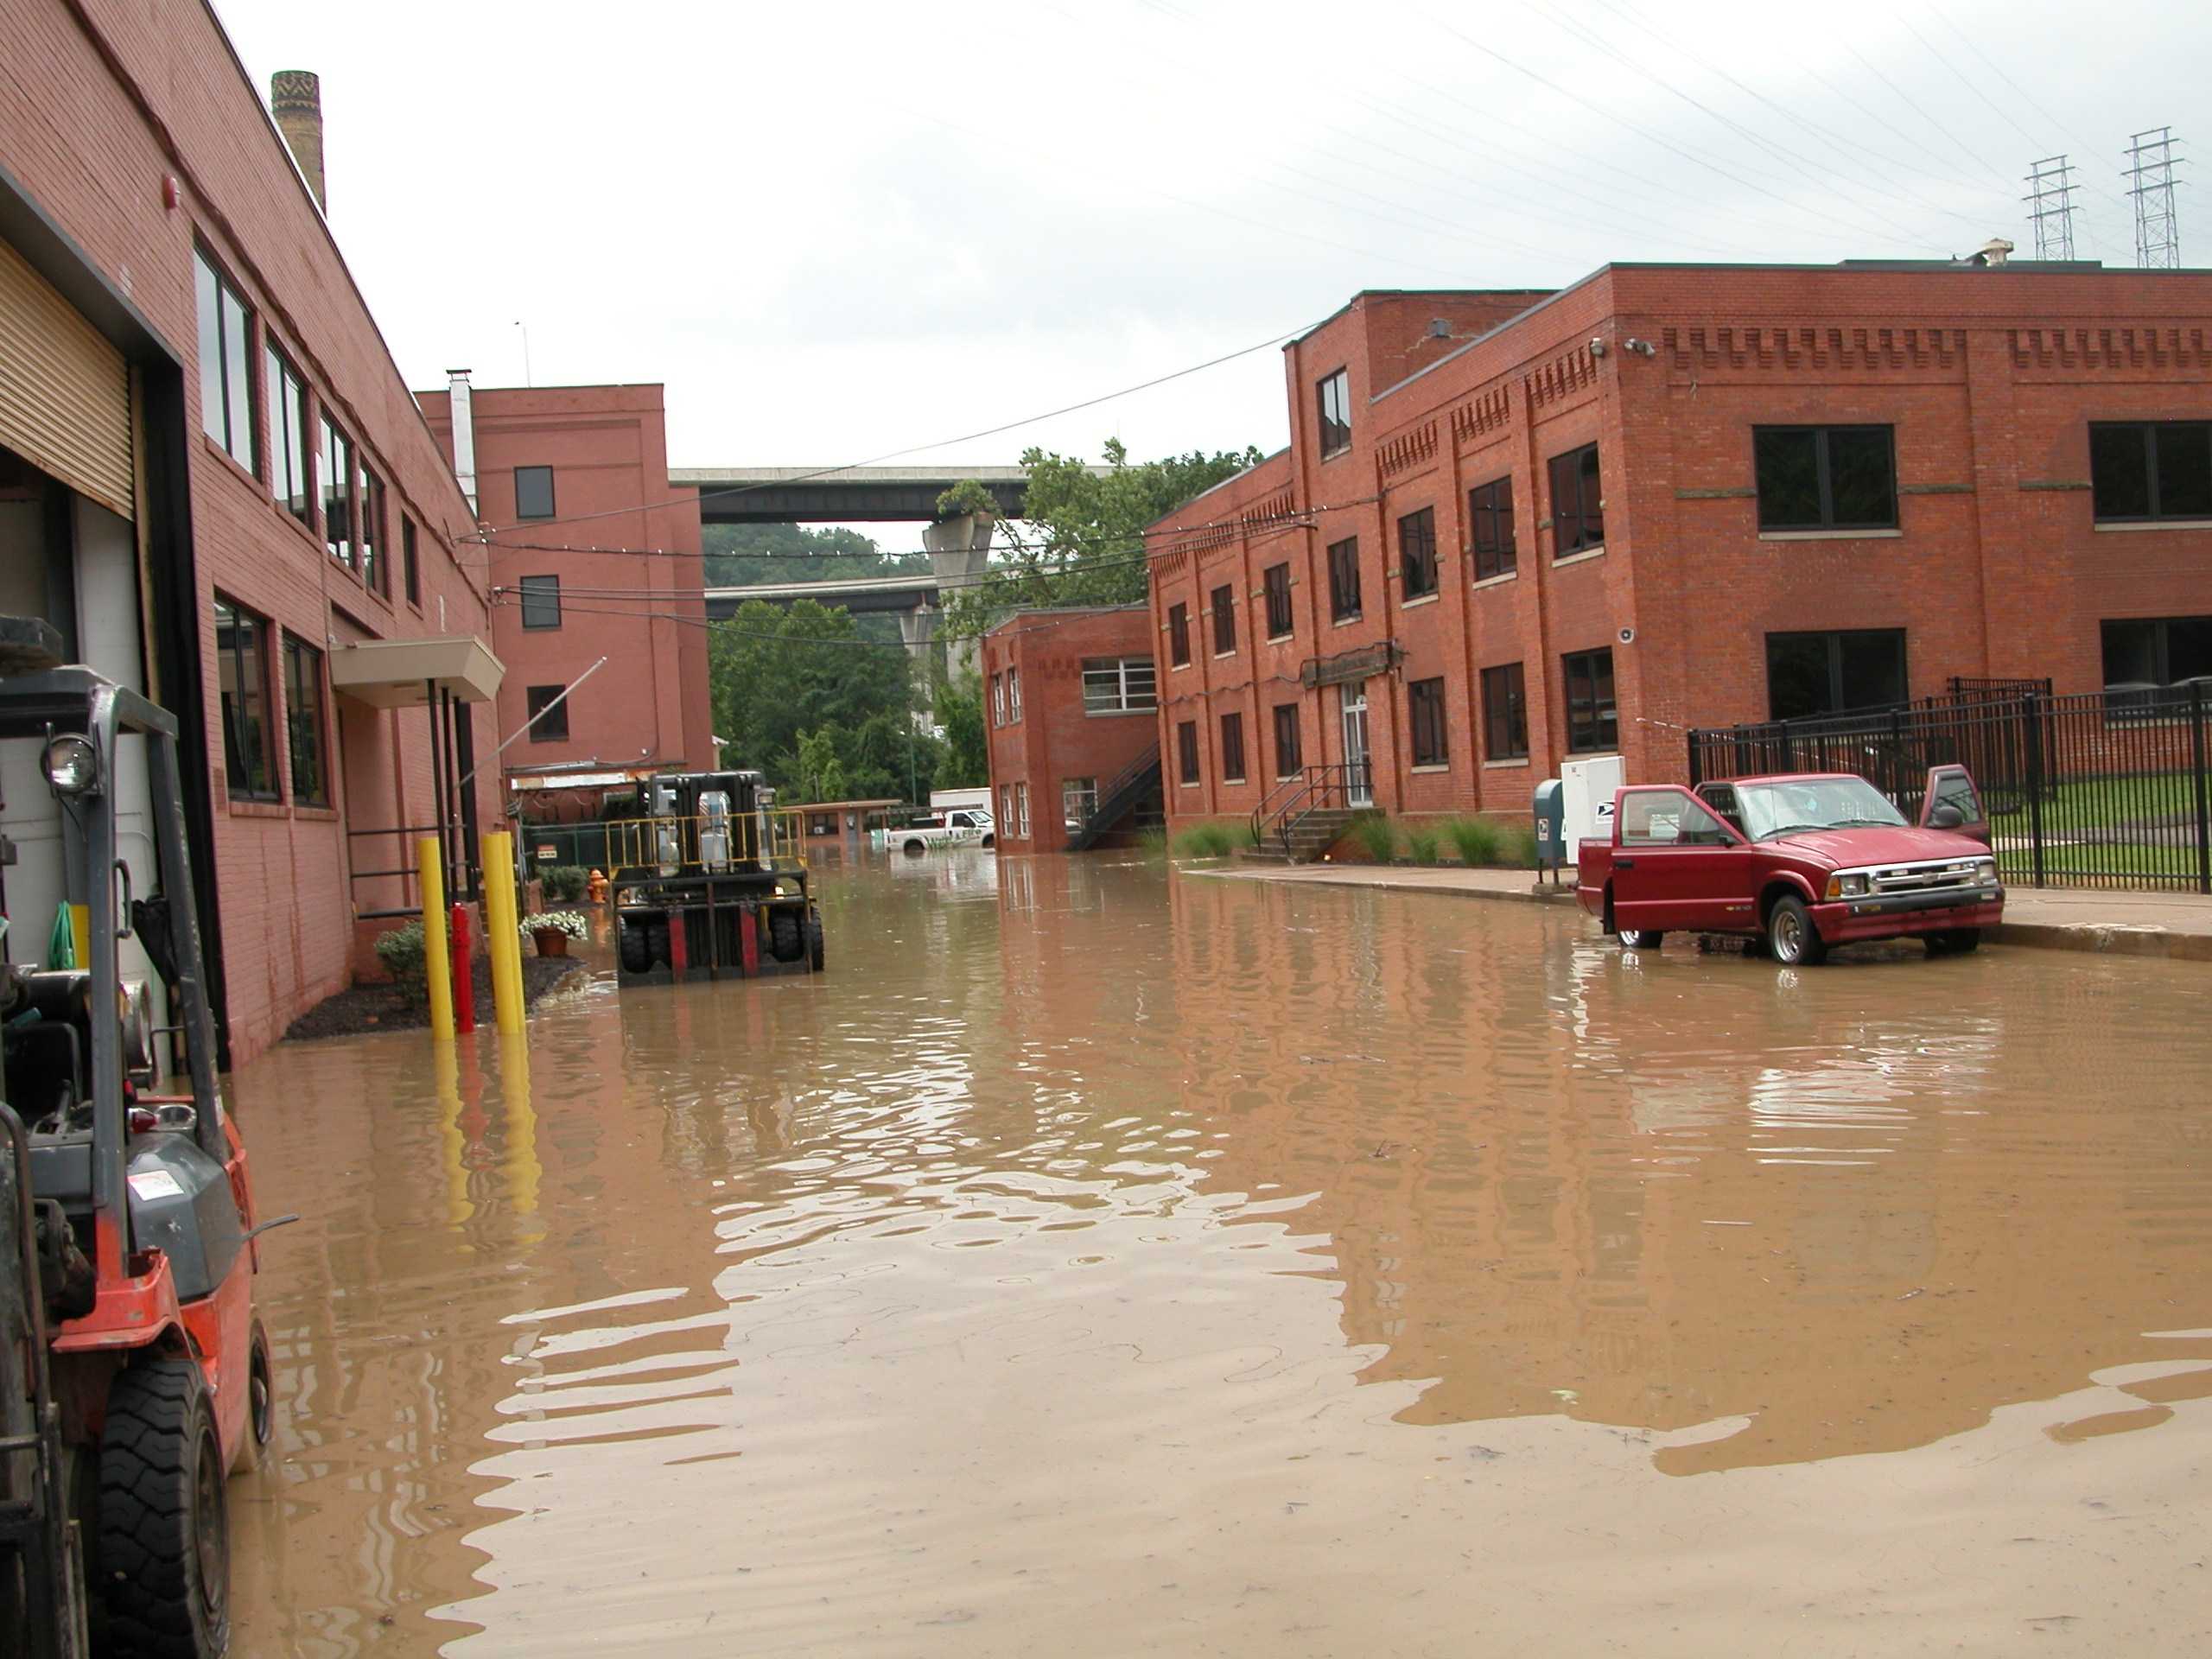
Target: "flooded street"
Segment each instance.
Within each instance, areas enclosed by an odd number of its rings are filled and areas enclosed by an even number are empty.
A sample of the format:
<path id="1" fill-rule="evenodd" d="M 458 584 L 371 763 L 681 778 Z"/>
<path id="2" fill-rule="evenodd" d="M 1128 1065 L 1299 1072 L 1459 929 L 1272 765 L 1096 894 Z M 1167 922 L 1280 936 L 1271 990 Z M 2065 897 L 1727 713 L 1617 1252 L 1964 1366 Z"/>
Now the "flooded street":
<path id="1" fill-rule="evenodd" d="M 2011 949 L 1941 962 L 1875 952 L 1805 974 L 1686 948 L 1624 957 L 1572 910 L 1176 876 L 1158 867 L 958 854 L 823 874 L 827 975 L 617 994 L 604 971 L 540 1007 L 524 1053 L 486 1031 L 440 1059 L 421 1033 L 282 1047 L 235 1079 L 264 1210 L 305 1214 L 268 1243 L 260 1291 L 280 1366 L 274 1455 L 232 1486 L 238 1654 L 945 1655 L 2018 1652 L 2034 1637 L 2091 1652 L 2196 1650 L 2212 1637 L 2202 1493 L 2212 1452 L 2212 975 L 2200 966 Z"/>

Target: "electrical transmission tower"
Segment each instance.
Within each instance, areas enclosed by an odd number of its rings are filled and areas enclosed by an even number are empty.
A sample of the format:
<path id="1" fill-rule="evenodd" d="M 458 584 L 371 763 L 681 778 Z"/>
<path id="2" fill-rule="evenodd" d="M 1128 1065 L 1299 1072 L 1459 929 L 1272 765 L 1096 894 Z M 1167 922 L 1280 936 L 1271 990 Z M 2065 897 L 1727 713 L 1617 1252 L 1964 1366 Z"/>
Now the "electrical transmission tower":
<path id="1" fill-rule="evenodd" d="M 2031 193 L 2023 200 L 2030 203 L 2036 259 L 2071 261 L 2075 257 L 2073 223 L 2072 184 L 2069 160 L 2063 154 L 2035 162 L 2028 179 Z"/>
<path id="2" fill-rule="evenodd" d="M 2133 164 L 2124 174 L 2132 181 L 2129 194 L 2133 200 L 2137 263 L 2141 269 L 2179 268 L 2180 261 L 2176 208 L 2173 145 L 2170 126 L 2133 134 L 2127 153 Z"/>

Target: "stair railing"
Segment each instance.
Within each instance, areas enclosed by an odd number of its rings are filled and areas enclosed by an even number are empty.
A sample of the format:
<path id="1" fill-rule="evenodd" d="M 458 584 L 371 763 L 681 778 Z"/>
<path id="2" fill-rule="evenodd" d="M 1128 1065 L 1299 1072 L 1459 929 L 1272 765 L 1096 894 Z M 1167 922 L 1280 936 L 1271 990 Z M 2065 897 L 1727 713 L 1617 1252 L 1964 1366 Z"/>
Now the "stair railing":
<path id="1" fill-rule="evenodd" d="M 1251 817 L 1255 845 L 1267 847 L 1272 839 L 1286 855 L 1292 851 L 1296 831 L 1315 811 L 1352 809 L 1354 793 L 1368 793 L 1369 767 L 1363 761 L 1306 766 L 1298 774 L 1278 782 Z"/>

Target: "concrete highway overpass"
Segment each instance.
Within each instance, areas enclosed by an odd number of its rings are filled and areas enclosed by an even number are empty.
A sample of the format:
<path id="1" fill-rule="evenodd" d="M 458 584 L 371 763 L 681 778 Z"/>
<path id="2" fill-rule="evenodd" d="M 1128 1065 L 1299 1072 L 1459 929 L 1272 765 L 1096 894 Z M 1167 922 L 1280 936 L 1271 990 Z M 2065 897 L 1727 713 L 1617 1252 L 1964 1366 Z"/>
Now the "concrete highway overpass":
<path id="1" fill-rule="evenodd" d="M 699 489 L 702 524 L 916 522 L 937 520 L 938 496 L 961 481 L 978 481 L 991 495 L 1001 518 L 1020 518 L 1027 480 L 1027 470 L 1018 466 L 966 466 L 943 464 L 929 467 L 746 467 L 671 468 L 671 487 Z"/>

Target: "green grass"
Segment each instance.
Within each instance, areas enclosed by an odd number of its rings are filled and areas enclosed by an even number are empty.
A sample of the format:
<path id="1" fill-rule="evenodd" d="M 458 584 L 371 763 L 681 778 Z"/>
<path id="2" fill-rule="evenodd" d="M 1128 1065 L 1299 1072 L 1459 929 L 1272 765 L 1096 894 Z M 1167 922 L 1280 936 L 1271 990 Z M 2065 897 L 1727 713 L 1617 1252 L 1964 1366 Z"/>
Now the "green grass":
<path id="1" fill-rule="evenodd" d="M 1175 836 L 1171 845 L 1176 857 L 1186 859 L 1211 859 L 1228 857 L 1236 842 L 1230 826 L 1218 822 L 1210 822 L 1193 826 Z"/>
<path id="2" fill-rule="evenodd" d="M 2086 779 L 2056 785 L 2043 804 L 2042 814 L 2045 836 L 2065 831 L 2103 828 L 2194 810 L 2193 783 L 2189 773 L 2175 772 L 2122 778 Z M 2008 830 L 2024 833 L 2031 816 L 2025 804 L 2000 821 Z"/>
<path id="3" fill-rule="evenodd" d="M 1236 845 L 1245 848 L 1257 848 L 1262 842 L 1262 833 L 1255 820 L 1249 817 L 1236 821 L 1233 827 Z"/>
<path id="4" fill-rule="evenodd" d="M 1441 832 L 1431 824 L 1408 828 L 1405 842 L 1414 864 L 1424 866 L 1433 866 L 1439 862 L 1442 839 Z"/>
<path id="5" fill-rule="evenodd" d="M 1446 820 L 1443 830 L 1462 862 L 1471 868 L 1497 864 L 1506 840 L 1503 827 L 1491 820 L 1471 817 L 1459 817 Z"/>
<path id="6" fill-rule="evenodd" d="M 2155 845 L 2134 843 L 2052 845 L 2046 842 L 2044 856 L 2046 883 L 2068 886 L 2068 878 L 2103 875 L 2124 877 L 2153 875 L 2193 880 L 2199 868 L 2193 845 Z M 2031 848 L 2006 848 L 1999 853 L 1999 871 L 2007 884 L 2025 887 L 2033 880 L 2034 855 Z"/>
<path id="7" fill-rule="evenodd" d="M 1391 863 L 1396 855 L 1398 837 L 1396 829 L 1383 812 L 1376 810 L 1363 813 L 1353 820 L 1351 830 L 1353 837 L 1370 860 L 1379 864 Z"/>
<path id="8" fill-rule="evenodd" d="M 1141 855 L 1149 860 L 1165 860 L 1168 853 L 1169 840 L 1166 830 L 1156 826 L 1141 830 L 1136 836 L 1136 844 Z"/>

